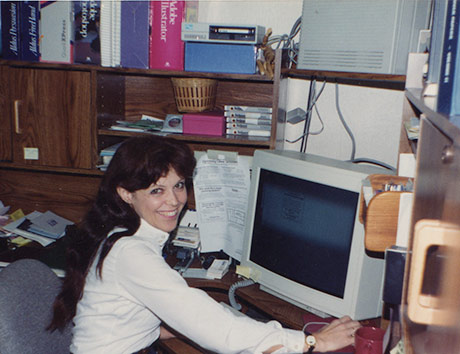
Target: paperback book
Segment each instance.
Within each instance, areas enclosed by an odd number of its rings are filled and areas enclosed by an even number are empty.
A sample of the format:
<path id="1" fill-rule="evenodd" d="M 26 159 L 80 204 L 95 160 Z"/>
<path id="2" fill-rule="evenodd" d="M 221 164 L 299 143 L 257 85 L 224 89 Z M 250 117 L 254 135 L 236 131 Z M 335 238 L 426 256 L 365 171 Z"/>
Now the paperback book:
<path id="1" fill-rule="evenodd" d="M 46 62 L 63 63 L 73 63 L 73 21 L 72 17 L 73 7 L 73 3 L 69 1 L 42 1 L 40 4 L 40 19 L 39 23 L 40 43 L 40 61 Z"/>
<path id="2" fill-rule="evenodd" d="M 2 29 L 1 31 L 3 47 L 2 57 L 5 59 L 14 60 L 20 60 L 20 29 L 19 25 L 20 17 L 19 18 L 20 8 L 19 10 L 20 2 L 18 1 L 0 1 L 1 11 L 1 25 Z"/>
<path id="3" fill-rule="evenodd" d="M 97 65 L 100 65 L 101 61 L 100 27 L 100 0 L 81 0 L 74 2 L 75 42 L 74 46 L 75 60 L 76 63 L 85 63 Z"/>

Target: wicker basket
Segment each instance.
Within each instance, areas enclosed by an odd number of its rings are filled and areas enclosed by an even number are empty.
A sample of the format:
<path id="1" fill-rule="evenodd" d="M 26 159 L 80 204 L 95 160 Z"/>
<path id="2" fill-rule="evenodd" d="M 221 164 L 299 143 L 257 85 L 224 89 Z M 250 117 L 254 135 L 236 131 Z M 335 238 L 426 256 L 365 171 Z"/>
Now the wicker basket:
<path id="1" fill-rule="evenodd" d="M 212 79 L 196 78 L 171 78 L 173 86 L 177 108 L 179 112 L 200 112 L 213 109 L 215 105 L 217 86 L 217 81 Z"/>

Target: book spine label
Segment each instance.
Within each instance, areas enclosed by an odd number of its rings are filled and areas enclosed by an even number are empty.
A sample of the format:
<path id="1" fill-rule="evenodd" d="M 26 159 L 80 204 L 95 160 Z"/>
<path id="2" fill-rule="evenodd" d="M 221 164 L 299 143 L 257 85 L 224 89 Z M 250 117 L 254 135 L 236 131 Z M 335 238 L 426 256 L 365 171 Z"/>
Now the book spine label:
<path id="1" fill-rule="evenodd" d="M 224 105 L 224 110 L 227 111 L 238 111 L 249 112 L 268 113 L 272 113 L 272 108 L 270 107 L 247 106 L 228 105 Z"/>
<path id="2" fill-rule="evenodd" d="M 74 28 L 75 32 L 74 53 L 75 57 L 74 59 L 76 63 L 86 63 L 98 65 L 101 63 L 100 42 L 100 1 L 93 1 L 95 0 L 86 1 L 82 0 L 74 2 Z"/>
<path id="3" fill-rule="evenodd" d="M 271 120 L 272 116 L 270 113 L 247 112 L 240 111 L 225 111 L 224 114 L 226 117 L 235 118 L 255 118 L 262 119 Z"/>
<path id="4" fill-rule="evenodd" d="M 456 91 L 460 77 L 456 73 L 459 69 L 457 63 L 460 59 L 460 55 L 458 52 L 460 48 L 458 43 L 460 38 L 459 30 L 460 22 L 460 1 L 455 0 L 448 2 L 446 21 L 446 26 L 442 54 L 441 73 L 439 83 L 439 88 L 437 104 L 437 111 L 449 115 L 458 115 L 460 112 L 453 109 L 455 100 L 460 100 L 456 96 L 460 95 Z"/>
<path id="5" fill-rule="evenodd" d="M 231 135 L 253 136 L 266 137 L 270 137 L 270 131 L 259 130 L 245 129 L 226 129 L 226 134 Z"/>
<path id="6" fill-rule="evenodd" d="M 271 125 L 259 125 L 240 123 L 226 123 L 226 128 L 231 129 L 244 129 L 257 130 L 270 131 L 271 129 Z"/>
<path id="7" fill-rule="evenodd" d="M 2 43 L 3 51 L 2 55 L 4 59 L 19 60 L 20 58 L 20 19 L 19 15 L 20 11 L 19 6 L 19 1 L 1 1 L 1 15 L 2 37 Z"/>
<path id="8" fill-rule="evenodd" d="M 21 60 L 32 61 L 39 61 L 39 1 L 21 1 L 19 6 L 20 12 L 20 56 Z"/>
<path id="9" fill-rule="evenodd" d="M 173 70 L 184 71 L 184 43 L 181 39 L 181 27 L 185 14 L 185 1 L 159 1 L 151 0 L 150 5 L 150 22 L 151 26 L 149 60 L 149 66 L 151 69 L 168 70 Z"/>
<path id="10" fill-rule="evenodd" d="M 254 125 L 258 125 L 271 126 L 271 120 L 269 119 L 249 118 L 226 117 L 226 122 L 229 123 L 248 124 Z"/>

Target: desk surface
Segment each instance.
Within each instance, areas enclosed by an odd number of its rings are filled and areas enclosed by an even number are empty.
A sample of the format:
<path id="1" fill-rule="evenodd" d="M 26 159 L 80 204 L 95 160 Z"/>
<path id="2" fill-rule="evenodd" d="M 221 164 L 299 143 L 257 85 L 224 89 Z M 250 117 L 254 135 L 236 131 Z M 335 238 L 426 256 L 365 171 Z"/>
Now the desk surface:
<path id="1" fill-rule="evenodd" d="M 302 329 L 304 325 L 304 317 L 311 314 L 304 310 L 292 304 L 282 300 L 260 289 L 258 284 L 254 284 L 249 286 L 237 289 L 235 294 L 238 302 L 243 306 L 242 312 L 246 312 L 249 309 L 255 309 L 267 317 L 278 321 L 286 327 L 294 329 Z M 60 240 L 45 248 L 35 245 L 21 247 L 11 252 L 11 250 L 0 252 L 0 261 L 5 261 L 10 262 L 22 258 L 33 258 L 41 260 L 53 268 L 58 268 L 64 266 L 64 258 L 65 240 Z M 234 271 L 230 270 L 222 279 L 218 280 L 206 279 L 186 278 L 187 283 L 192 287 L 199 288 L 205 291 L 218 302 L 222 301 L 228 303 L 228 291 L 230 286 L 241 279 L 236 275 Z M 160 353 L 178 353 L 189 354 L 202 353 L 207 352 L 184 338 L 176 338 L 160 342 L 159 347 Z M 371 320 L 373 325 L 377 323 Z M 171 260 L 170 264 L 175 260 Z"/>

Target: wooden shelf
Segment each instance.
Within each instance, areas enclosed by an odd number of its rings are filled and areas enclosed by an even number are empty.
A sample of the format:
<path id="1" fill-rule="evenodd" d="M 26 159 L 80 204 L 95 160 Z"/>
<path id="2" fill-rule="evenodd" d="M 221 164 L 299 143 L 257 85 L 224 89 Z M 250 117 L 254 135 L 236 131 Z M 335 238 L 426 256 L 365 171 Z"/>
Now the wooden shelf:
<path id="1" fill-rule="evenodd" d="M 281 69 L 282 74 L 288 77 L 296 79 L 314 79 L 322 81 L 369 87 L 374 87 L 399 90 L 404 90 L 406 75 L 377 74 L 369 73 L 340 72 L 336 71 L 325 71 L 293 69 Z"/>

